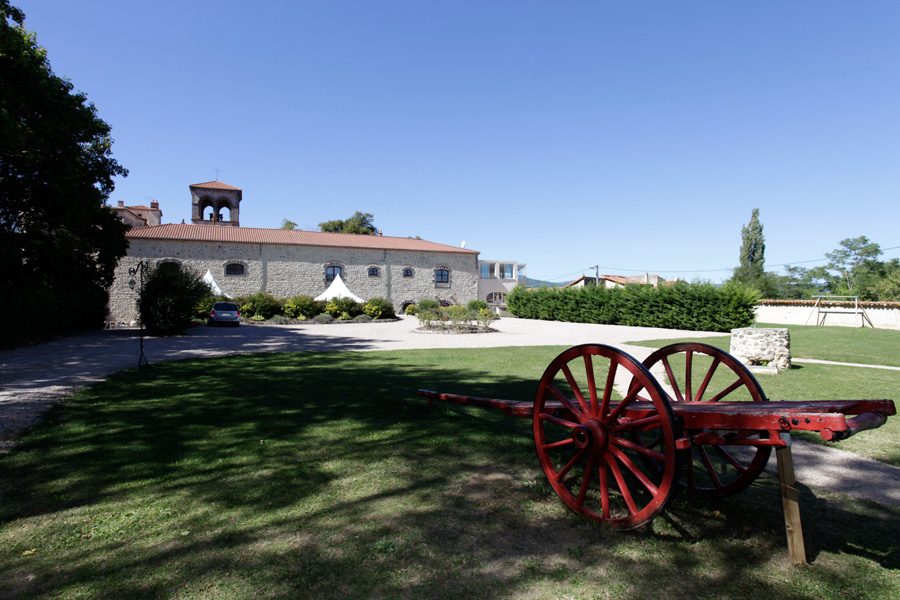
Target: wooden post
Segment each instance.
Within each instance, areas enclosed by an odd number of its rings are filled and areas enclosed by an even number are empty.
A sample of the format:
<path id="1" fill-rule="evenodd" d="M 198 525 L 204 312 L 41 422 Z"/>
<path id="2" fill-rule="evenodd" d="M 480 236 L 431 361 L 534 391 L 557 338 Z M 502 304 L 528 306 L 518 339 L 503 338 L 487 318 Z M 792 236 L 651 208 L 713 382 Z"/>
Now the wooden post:
<path id="1" fill-rule="evenodd" d="M 790 434 L 781 432 L 781 437 L 785 440 L 786 446 L 777 448 L 776 453 L 784 515 L 785 525 L 789 553 L 793 564 L 807 564 L 806 555 L 799 509 L 799 496 L 796 486 L 792 455 Z"/>

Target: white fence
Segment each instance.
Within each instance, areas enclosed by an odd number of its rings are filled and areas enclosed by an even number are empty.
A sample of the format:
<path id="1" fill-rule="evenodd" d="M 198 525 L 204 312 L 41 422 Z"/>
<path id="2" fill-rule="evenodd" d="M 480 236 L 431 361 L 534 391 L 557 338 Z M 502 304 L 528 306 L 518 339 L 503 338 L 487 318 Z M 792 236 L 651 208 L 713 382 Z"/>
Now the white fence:
<path id="1" fill-rule="evenodd" d="M 762 300 L 757 307 L 757 322 L 777 324 L 810 325 L 824 325 L 854 327 L 871 326 L 878 328 L 900 330 L 900 302 L 841 302 L 805 300 L 790 301 L 786 300 Z"/>

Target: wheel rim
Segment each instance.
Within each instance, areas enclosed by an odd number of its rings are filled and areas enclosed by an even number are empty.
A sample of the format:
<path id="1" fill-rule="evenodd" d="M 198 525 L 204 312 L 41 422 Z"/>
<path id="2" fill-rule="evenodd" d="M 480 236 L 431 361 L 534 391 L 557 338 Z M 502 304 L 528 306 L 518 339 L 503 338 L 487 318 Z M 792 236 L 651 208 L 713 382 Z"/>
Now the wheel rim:
<path id="1" fill-rule="evenodd" d="M 634 358 L 611 347 L 602 345 L 583 345 L 571 348 L 561 354 L 549 365 L 540 381 L 534 405 L 533 424 L 536 450 L 543 470 L 551 486 L 567 507 L 586 518 L 622 529 L 631 529 L 646 524 L 662 511 L 676 487 L 678 464 L 675 442 L 677 438 L 673 415 L 664 394 L 648 371 Z M 630 374 L 637 385 L 621 400 L 614 390 L 616 374 Z"/>
<path id="2" fill-rule="evenodd" d="M 729 354 L 713 346 L 697 343 L 680 343 L 665 347 L 651 354 L 643 363 L 648 370 L 659 364 L 665 373 L 658 378 L 672 389 L 672 394 L 665 394 L 674 407 L 680 402 L 689 401 L 713 402 L 722 401 L 769 401 L 760 385 L 746 367 Z M 769 439 L 769 432 L 738 430 L 724 433 L 731 444 L 699 445 L 690 448 L 690 459 L 686 461 L 685 478 L 678 483 L 692 492 L 703 497 L 720 497 L 736 493 L 751 484 L 764 469 L 770 457 L 771 446 L 754 445 L 754 440 Z M 686 436 L 700 434 L 702 430 L 684 430 Z"/>

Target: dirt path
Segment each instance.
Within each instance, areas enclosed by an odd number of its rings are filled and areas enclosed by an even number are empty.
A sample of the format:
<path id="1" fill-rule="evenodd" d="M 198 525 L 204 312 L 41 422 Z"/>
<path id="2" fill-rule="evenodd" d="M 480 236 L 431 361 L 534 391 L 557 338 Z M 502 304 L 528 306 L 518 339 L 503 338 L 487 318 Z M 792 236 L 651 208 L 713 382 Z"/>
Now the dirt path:
<path id="1" fill-rule="evenodd" d="M 342 350 L 350 351 L 555 345 L 568 346 L 585 343 L 602 343 L 617 347 L 642 361 L 653 349 L 626 345 L 629 341 L 721 335 L 661 329 L 549 322 L 518 319 L 502 319 L 495 325 L 499 333 L 483 335 L 415 334 L 416 320 L 408 318 L 389 323 L 284 326 L 244 326 L 237 328 L 196 327 L 183 336 L 145 339 L 145 355 L 151 363 L 189 358 L 222 356 L 235 353 Z M 35 424 L 46 409 L 75 390 L 101 380 L 111 373 L 138 366 L 139 336 L 136 330 L 96 331 L 28 348 L 0 352 L 0 452 L 12 449 L 20 432 Z M 794 452 L 797 479 L 804 485 L 888 505 L 900 506 L 900 469 L 829 446 L 824 446 L 795 441 Z M 774 469 L 774 452 L 770 468 Z"/>

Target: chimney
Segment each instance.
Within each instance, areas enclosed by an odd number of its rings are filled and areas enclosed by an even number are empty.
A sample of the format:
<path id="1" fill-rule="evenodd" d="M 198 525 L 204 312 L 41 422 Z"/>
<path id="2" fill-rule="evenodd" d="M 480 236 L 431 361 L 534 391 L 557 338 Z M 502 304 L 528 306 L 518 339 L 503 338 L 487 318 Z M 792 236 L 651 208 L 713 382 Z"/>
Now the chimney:
<path id="1" fill-rule="evenodd" d="M 150 206 L 151 209 L 159 209 L 159 205 L 158 201 L 151 201 Z"/>
<path id="2" fill-rule="evenodd" d="M 124 201 L 120 200 L 118 202 L 118 207 L 124 207 Z"/>

